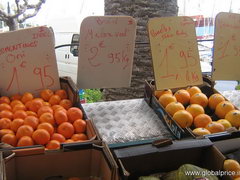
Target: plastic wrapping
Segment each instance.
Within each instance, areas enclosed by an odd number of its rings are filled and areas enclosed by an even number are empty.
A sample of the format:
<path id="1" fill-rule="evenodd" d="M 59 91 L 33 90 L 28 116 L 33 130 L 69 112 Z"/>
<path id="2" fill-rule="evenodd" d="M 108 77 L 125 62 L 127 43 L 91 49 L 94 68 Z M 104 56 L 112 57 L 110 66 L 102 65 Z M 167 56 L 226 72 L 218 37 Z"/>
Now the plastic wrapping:
<path id="1" fill-rule="evenodd" d="M 231 102 L 239 109 L 240 109 L 240 91 L 238 90 L 232 90 L 228 91 L 224 91 L 220 93 Z"/>
<path id="2" fill-rule="evenodd" d="M 83 104 L 83 107 L 88 117 L 88 118 L 92 119 L 101 136 L 103 140 L 109 144 L 124 142 L 143 140 L 159 138 L 172 138 L 172 136 L 163 123 L 145 101 L 144 99 L 133 99 L 131 100 L 127 100 L 113 101 Z"/>

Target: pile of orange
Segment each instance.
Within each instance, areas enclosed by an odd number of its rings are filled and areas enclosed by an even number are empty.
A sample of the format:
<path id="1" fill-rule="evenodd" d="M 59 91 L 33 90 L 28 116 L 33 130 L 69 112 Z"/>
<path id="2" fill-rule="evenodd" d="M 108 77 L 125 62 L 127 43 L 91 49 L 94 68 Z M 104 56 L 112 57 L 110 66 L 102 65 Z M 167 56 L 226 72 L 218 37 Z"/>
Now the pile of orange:
<path id="1" fill-rule="evenodd" d="M 0 136 L 1 142 L 9 144 L 15 147 L 38 145 L 44 145 L 48 149 L 59 149 L 61 143 L 66 143 L 84 141 L 88 139 L 86 132 L 86 122 L 83 118 L 83 112 L 77 107 L 73 107 L 72 102 L 68 98 L 67 92 L 63 89 L 57 90 L 55 92 L 49 89 L 41 90 L 39 97 L 34 97 L 32 93 L 27 92 L 21 95 L 17 94 L 10 97 L 4 96 L 0 97 Z"/>
<path id="2" fill-rule="evenodd" d="M 192 127 L 193 129 L 193 133 L 197 135 L 203 135 L 220 132 L 224 131 L 232 126 L 238 128 L 240 127 L 240 111 L 236 109 L 233 104 L 225 99 L 222 95 L 217 93 L 213 94 L 209 97 L 204 94 L 198 86 L 192 86 L 185 89 L 180 89 L 173 93 L 170 88 L 165 90 L 159 91 L 155 91 L 154 94 L 159 102 L 178 124 L 183 128 Z M 214 122 L 212 119 L 212 114 L 206 114 L 206 109 L 214 112 L 214 116 L 218 118 Z"/>

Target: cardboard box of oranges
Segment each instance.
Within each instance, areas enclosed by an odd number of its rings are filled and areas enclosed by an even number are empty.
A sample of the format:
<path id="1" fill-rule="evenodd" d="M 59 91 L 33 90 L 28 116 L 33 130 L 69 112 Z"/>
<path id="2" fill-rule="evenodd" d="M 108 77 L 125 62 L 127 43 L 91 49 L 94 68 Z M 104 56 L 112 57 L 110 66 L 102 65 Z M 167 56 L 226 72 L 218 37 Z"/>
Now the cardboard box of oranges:
<path id="1" fill-rule="evenodd" d="M 96 134 L 91 120 L 88 120 L 79 100 L 78 93 L 76 86 L 70 77 L 60 77 L 60 83 L 61 89 L 54 91 L 47 89 L 42 90 L 39 95 L 35 97 L 32 93 L 28 92 L 21 94 L 17 94 L 10 97 L 4 96 L 0 96 L 0 137 L 2 143 L 10 144 L 13 147 L 31 147 L 35 145 L 40 145 L 45 146 L 46 149 L 59 149 L 62 143 L 83 142 L 87 142 L 96 139 Z"/>
<path id="2" fill-rule="evenodd" d="M 199 86 L 193 86 L 184 88 L 176 89 L 168 89 L 161 91 L 155 91 L 154 85 L 154 81 L 146 82 L 145 91 L 145 95 L 147 100 L 149 104 L 166 124 L 177 139 L 181 139 L 187 137 L 192 137 L 197 138 L 205 136 L 213 140 L 217 140 L 239 136 L 240 132 L 238 131 L 240 119 L 240 112 L 230 101 L 220 94 L 217 90 L 213 88 L 213 82 L 207 77 L 203 77 L 204 83 Z"/>
<path id="3" fill-rule="evenodd" d="M 62 151 L 50 151 L 46 152 L 43 147 L 36 147 L 31 150 L 31 154 L 24 152 L 28 149 L 23 149 L 20 151 L 14 151 L 14 153 L 4 158 L 0 162 L 4 167 L 5 170 L 2 173 L 0 169 L 0 172 L 3 176 L 3 180 L 15 180 L 19 179 L 30 180 L 36 179 L 49 180 L 69 180 L 73 179 L 78 180 L 86 180 L 84 179 L 98 180 L 102 179 L 107 180 L 119 180 L 117 170 L 118 168 L 107 146 L 103 143 L 99 141 L 95 141 L 77 144 L 76 142 L 74 146 L 67 144 L 64 145 Z"/>

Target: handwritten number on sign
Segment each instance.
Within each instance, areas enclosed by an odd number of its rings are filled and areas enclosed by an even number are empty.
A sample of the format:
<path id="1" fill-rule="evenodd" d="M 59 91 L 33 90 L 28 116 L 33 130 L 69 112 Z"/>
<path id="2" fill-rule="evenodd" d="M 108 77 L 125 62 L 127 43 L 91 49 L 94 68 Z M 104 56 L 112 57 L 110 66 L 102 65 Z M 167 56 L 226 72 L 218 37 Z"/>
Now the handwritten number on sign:
<path id="1" fill-rule="evenodd" d="M 35 67 L 33 70 L 33 72 L 34 74 L 39 76 L 41 84 L 41 89 L 48 87 L 48 88 L 52 86 L 54 84 L 54 80 L 51 76 L 47 74 L 47 68 L 52 67 L 49 65 L 45 65 L 43 68 L 39 67 Z M 44 82 L 45 79 L 47 79 L 51 82 L 47 85 L 45 85 Z"/>
<path id="2" fill-rule="evenodd" d="M 89 64 L 94 67 L 97 67 L 101 65 L 101 63 L 95 63 L 94 60 L 97 55 L 98 55 L 98 51 L 99 51 L 98 47 L 93 47 L 89 49 L 91 54 L 91 57 L 88 58 Z"/>

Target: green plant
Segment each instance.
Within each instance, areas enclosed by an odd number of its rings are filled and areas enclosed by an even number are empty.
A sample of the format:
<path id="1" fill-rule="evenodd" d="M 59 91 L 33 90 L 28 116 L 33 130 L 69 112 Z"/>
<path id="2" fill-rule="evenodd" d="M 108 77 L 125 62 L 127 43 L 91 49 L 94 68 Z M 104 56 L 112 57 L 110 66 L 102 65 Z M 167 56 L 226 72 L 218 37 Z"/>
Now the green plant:
<path id="1" fill-rule="evenodd" d="M 100 89 L 87 89 L 83 90 L 85 91 L 85 98 L 88 104 L 89 103 L 97 102 L 101 100 L 102 100 L 103 96 L 102 91 L 101 93 Z"/>

